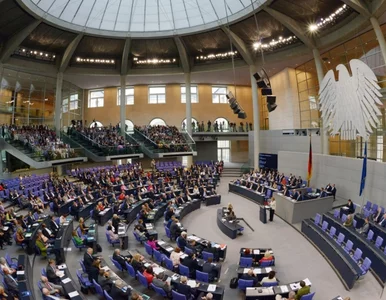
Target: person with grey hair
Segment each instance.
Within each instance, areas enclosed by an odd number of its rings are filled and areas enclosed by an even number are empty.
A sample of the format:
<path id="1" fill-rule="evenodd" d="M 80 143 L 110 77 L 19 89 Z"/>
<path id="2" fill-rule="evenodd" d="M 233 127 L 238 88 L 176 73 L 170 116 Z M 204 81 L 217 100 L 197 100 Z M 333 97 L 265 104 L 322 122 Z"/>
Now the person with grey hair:
<path id="1" fill-rule="evenodd" d="M 180 281 L 180 282 L 177 286 L 176 291 L 181 294 L 185 295 L 185 297 L 190 300 L 195 293 L 195 290 L 193 289 L 187 284 L 188 280 L 186 276 L 181 276 Z"/>
<path id="2" fill-rule="evenodd" d="M 49 290 L 50 295 L 54 295 L 57 293 L 61 294 L 59 295 L 64 295 L 64 290 L 62 286 L 60 285 L 49 282 L 47 277 L 43 276 L 41 276 L 41 283 L 42 287 L 43 287 Z"/>
<path id="3" fill-rule="evenodd" d="M 1 257 L 0 260 L 0 267 L 4 274 L 4 269 L 7 269 L 12 276 L 15 277 L 16 277 L 16 271 L 15 269 L 10 267 L 7 262 L 5 258 L 3 257 Z"/>
<path id="4" fill-rule="evenodd" d="M 169 297 L 171 296 L 171 292 L 172 288 L 170 284 L 170 283 L 165 280 L 165 276 L 163 272 L 161 272 L 157 274 L 155 278 L 154 277 L 152 282 L 155 286 L 163 289 Z"/>
<path id="5" fill-rule="evenodd" d="M 213 298 L 213 294 L 211 293 L 207 293 L 206 296 L 204 292 L 202 292 L 197 299 L 206 300 L 212 300 Z"/>
<path id="6" fill-rule="evenodd" d="M 184 231 L 182 231 L 180 236 L 176 239 L 177 244 L 182 251 L 184 251 L 187 244 L 187 233 Z"/>
<path id="7" fill-rule="evenodd" d="M 280 295 L 276 295 L 276 296 L 275 300 L 295 300 L 296 293 L 294 291 L 290 291 L 289 294 L 288 298 L 284 298 Z"/>

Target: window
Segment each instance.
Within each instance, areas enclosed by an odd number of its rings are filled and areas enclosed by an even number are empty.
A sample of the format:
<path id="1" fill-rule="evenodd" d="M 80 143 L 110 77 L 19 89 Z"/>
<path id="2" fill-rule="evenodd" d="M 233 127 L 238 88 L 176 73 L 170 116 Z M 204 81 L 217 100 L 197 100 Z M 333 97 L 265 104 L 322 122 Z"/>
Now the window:
<path id="1" fill-rule="evenodd" d="M 217 141 L 218 160 L 220 161 L 229 162 L 230 160 L 230 142 L 229 140 L 226 140 L 222 141 Z"/>
<path id="2" fill-rule="evenodd" d="M 92 128 L 96 128 L 94 127 L 100 128 L 98 127 L 103 127 L 103 124 L 102 123 L 97 121 L 93 121 L 93 123 L 92 121 L 89 127 Z"/>
<path id="3" fill-rule="evenodd" d="M 227 87 L 221 86 L 212 86 L 212 103 L 228 103 L 228 101 L 226 97 L 227 93 Z"/>
<path id="4" fill-rule="evenodd" d="M 162 126 L 166 126 L 166 122 L 163 119 L 157 118 L 153 119 L 149 124 L 151 126 L 156 126 L 160 125 Z"/>
<path id="5" fill-rule="evenodd" d="M 192 118 L 192 122 L 193 124 L 194 122 L 194 127 L 192 123 L 192 129 L 193 132 L 198 131 L 198 121 L 194 118 Z M 186 131 L 186 118 L 182 121 L 181 126 L 182 130 L 185 131 Z"/>
<path id="6" fill-rule="evenodd" d="M 229 123 L 227 119 L 223 118 L 217 118 L 213 123 L 213 127 L 215 124 L 217 120 L 218 127 L 218 131 L 222 132 L 224 131 L 228 131 L 229 129 Z"/>
<path id="7" fill-rule="evenodd" d="M 126 106 L 127 105 L 134 105 L 134 87 L 129 87 L 125 89 Z M 121 90 L 122 89 L 118 88 L 118 94 L 117 101 L 117 105 L 120 105 L 121 94 Z"/>
<path id="8" fill-rule="evenodd" d="M 133 122 L 129 120 L 125 120 L 125 131 L 128 132 L 133 132 L 134 130 L 134 126 Z"/>
<path id="9" fill-rule="evenodd" d="M 78 94 L 72 94 L 70 97 L 70 110 L 75 110 L 79 108 L 79 103 Z"/>
<path id="10" fill-rule="evenodd" d="M 149 104 L 159 104 L 166 103 L 166 90 L 165 86 L 152 86 L 154 87 L 149 87 Z"/>
<path id="11" fill-rule="evenodd" d="M 62 104 L 62 113 L 67 113 L 68 111 L 68 98 L 64 98 L 66 99 L 63 99 Z"/>
<path id="12" fill-rule="evenodd" d="M 93 90 L 95 91 L 90 91 L 89 98 L 88 106 L 89 108 L 102 107 L 104 106 L 104 90 Z"/>
<path id="13" fill-rule="evenodd" d="M 197 86 L 191 86 L 191 103 L 198 103 L 198 91 Z M 185 86 L 181 86 L 181 103 L 186 103 L 186 88 Z"/>
<path id="14" fill-rule="evenodd" d="M 317 110 L 317 105 L 315 96 L 309 96 L 310 110 Z"/>

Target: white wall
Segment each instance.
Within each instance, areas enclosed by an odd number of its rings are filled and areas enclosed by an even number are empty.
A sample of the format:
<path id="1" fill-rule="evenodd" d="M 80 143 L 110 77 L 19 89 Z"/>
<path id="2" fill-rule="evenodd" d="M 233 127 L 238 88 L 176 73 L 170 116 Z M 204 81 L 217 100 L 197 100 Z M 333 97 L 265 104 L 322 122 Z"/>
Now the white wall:
<path id="1" fill-rule="evenodd" d="M 311 182 L 311 187 L 319 187 L 326 186 L 327 183 L 335 183 L 337 188 L 337 196 L 346 199 L 351 199 L 356 203 L 361 205 L 368 200 L 374 203 L 378 203 L 385 207 L 386 203 L 386 163 L 377 162 L 368 160 L 367 167 L 366 188 L 365 186 L 364 197 L 359 197 L 360 184 L 362 171 L 363 160 L 359 159 L 317 154 L 313 151 L 313 176 Z M 278 170 L 287 174 L 292 173 L 306 178 L 308 165 L 308 153 L 304 153 L 284 151 L 280 151 L 278 158 Z"/>
<path id="2" fill-rule="evenodd" d="M 281 151 L 305 152 L 308 153 L 309 151 L 309 145 L 310 141 L 308 136 L 299 136 L 283 135 L 282 130 L 261 130 L 260 133 L 260 153 L 278 154 Z M 321 153 L 321 140 L 320 136 L 312 136 L 312 143 L 313 153 Z M 249 161 L 253 164 L 254 155 L 253 150 L 253 132 L 249 132 Z"/>
<path id="3" fill-rule="evenodd" d="M 296 77 L 296 70 L 291 68 L 287 68 L 271 77 L 270 78 L 271 85 L 273 93 L 276 97 L 276 101 L 277 107 L 274 112 L 269 113 L 269 130 L 284 129 L 289 129 L 300 128 L 300 117 L 298 95 L 298 89 Z"/>

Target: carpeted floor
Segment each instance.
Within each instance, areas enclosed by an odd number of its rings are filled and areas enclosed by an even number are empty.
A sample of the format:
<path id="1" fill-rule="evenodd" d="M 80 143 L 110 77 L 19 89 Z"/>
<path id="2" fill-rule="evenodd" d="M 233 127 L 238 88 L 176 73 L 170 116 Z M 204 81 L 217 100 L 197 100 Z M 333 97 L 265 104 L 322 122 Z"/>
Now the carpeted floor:
<path id="1" fill-rule="evenodd" d="M 222 178 L 217 192 L 222 195 L 222 205 L 224 206 L 231 202 L 238 217 L 243 217 L 253 228 L 255 232 L 246 227 L 243 235 L 234 240 L 230 239 L 219 230 L 216 223 L 216 211 L 219 206 L 204 207 L 186 216 L 182 221 L 183 225 L 188 229 L 188 233 L 192 233 L 219 243 L 224 243 L 228 245 L 227 258 L 222 267 L 222 272 L 219 283 L 226 287 L 224 300 L 244 299 L 244 295 L 237 290 L 229 289 L 229 282 L 231 278 L 236 276 L 236 270 L 239 258 L 239 248 L 244 247 L 271 247 L 275 255 L 277 276 L 283 284 L 307 278 L 312 282 L 312 291 L 317 291 L 314 300 L 329 300 L 338 295 L 351 297 L 351 300 L 367 300 L 386 299 L 386 294 L 381 298 L 382 288 L 370 272 L 350 291 L 346 291 L 334 271 L 322 256 L 301 234 L 296 228 L 290 226 L 279 218 L 275 217 L 274 222 L 263 224 L 258 219 L 258 205 L 246 199 L 228 192 L 228 183 L 230 179 Z M 66 252 L 66 259 L 73 278 L 77 283 L 76 270 L 80 268 L 79 261 L 85 253 L 70 246 L 72 251 Z M 46 266 L 46 261 L 36 256 L 33 267 L 33 279 L 36 299 L 41 299 L 41 294 L 37 287 L 37 282 L 40 278 L 41 269 Z M 107 244 L 104 229 L 100 227 L 98 233 L 98 242 L 103 248 L 102 254 L 109 266 L 114 269 L 108 257 L 113 251 L 113 247 Z M 122 274 L 122 278 L 136 289 L 151 296 L 151 299 L 161 299 L 151 291 L 147 291 L 126 274 Z M 129 230 L 129 249 L 137 249 L 145 255 L 144 247 L 135 241 L 131 234 L 133 225 Z M 10 253 L 13 258 L 23 251 L 13 246 L 9 246 L 4 250 L 0 250 L 0 257 L 6 252 Z M 161 219 L 155 224 L 161 240 L 166 238 Z M 97 299 L 96 295 L 88 295 L 86 299 Z"/>

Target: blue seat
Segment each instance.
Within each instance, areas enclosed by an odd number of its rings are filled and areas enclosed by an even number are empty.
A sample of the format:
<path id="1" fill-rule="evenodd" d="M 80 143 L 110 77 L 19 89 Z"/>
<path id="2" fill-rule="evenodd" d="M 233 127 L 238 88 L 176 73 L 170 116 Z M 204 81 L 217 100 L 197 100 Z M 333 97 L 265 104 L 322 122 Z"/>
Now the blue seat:
<path id="1" fill-rule="evenodd" d="M 363 253 L 361 249 L 357 248 L 354 253 L 352 259 L 357 263 L 361 260 L 362 256 L 362 252 Z"/>
<path id="2" fill-rule="evenodd" d="M 46 273 L 46 268 L 42 268 L 41 271 L 41 275 L 46 277 L 47 276 Z"/>
<path id="3" fill-rule="evenodd" d="M 92 286 L 92 284 L 89 280 L 89 277 L 87 276 L 83 276 L 83 274 L 80 270 L 76 270 L 76 272 L 79 282 L 82 287 L 88 288 Z"/>
<path id="4" fill-rule="evenodd" d="M 334 212 L 334 218 L 339 218 L 340 216 L 340 211 L 337 209 L 335 209 Z"/>
<path id="5" fill-rule="evenodd" d="M 165 227 L 165 232 L 167 237 L 171 240 L 172 240 L 172 238 L 171 233 L 169 228 L 165 226 L 164 229 Z"/>
<path id="6" fill-rule="evenodd" d="M 93 285 L 97 294 L 102 297 L 104 297 L 104 292 L 100 285 L 94 280 L 96 279 L 93 279 Z"/>
<path id="7" fill-rule="evenodd" d="M 107 293 L 108 292 L 104 290 L 104 295 L 106 300 L 113 300 L 113 298 Z"/>
<path id="8" fill-rule="evenodd" d="M 105 232 L 108 243 L 112 245 L 113 246 L 116 244 L 120 244 L 120 240 L 119 239 L 117 240 L 112 240 L 107 232 L 106 233 Z"/>
<path id="9" fill-rule="evenodd" d="M 366 240 L 370 241 L 371 242 L 372 241 L 374 236 L 374 232 L 371 230 L 370 229 L 367 235 Z"/>
<path id="10" fill-rule="evenodd" d="M 134 268 L 127 262 L 125 262 L 126 266 L 127 272 L 129 275 L 130 276 L 135 279 L 136 277 L 136 273 Z"/>
<path id="11" fill-rule="evenodd" d="M 336 229 L 335 227 L 331 226 L 329 231 L 329 235 L 332 239 L 333 238 L 335 237 Z"/>
<path id="12" fill-rule="evenodd" d="M 310 293 L 306 295 L 304 295 L 299 299 L 302 300 L 312 300 L 314 295 L 315 295 L 315 292 L 311 293 Z"/>
<path id="13" fill-rule="evenodd" d="M 363 262 L 361 266 L 360 267 L 362 271 L 362 274 L 359 275 L 362 276 L 366 274 L 370 268 L 371 267 L 371 263 L 372 263 L 370 259 L 367 257 L 366 257 Z"/>
<path id="14" fill-rule="evenodd" d="M 200 254 L 202 254 L 202 258 L 206 261 L 208 261 L 208 260 L 210 257 L 213 261 L 214 259 L 214 254 L 209 252 L 204 251 Z"/>
<path id="15" fill-rule="evenodd" d="M 321 219 L 321 215 L 317 213 L 315 217 L 314 223 L 319 226 L 320 224 Z"/>
<path id="16" fill-rule="evenodd" d="M 196 270 L 196 280 L 203 282 L 209 283 L 209 274 L 207 273 Z"/>
<path id="17" fill-rule="evenodd" d="M 190 272 L 189 268 L 181 264 L 179 264 L 178 267 L 179 267 L 179 271 L 180 275 L 189 277 L 190 273 Z"/>
<path id="18" fill-rule="evenodd" d="M 379 248 L 377 249 L 381 248 L 381 247 L 383 243 L 383 238 L 379 236 L 376 238 L 375 245 L 375 247 Z"/>
<path id="19" fill-rule="evenodd" d="M 153 257 L 153 249 L 147 242 L 145 243 L 144 244 L 146 252 L 149 256 Z"/>
<path id="20" fill-rule="evenodd" d="M 323 221 L 322 226 L 322 230 L 325 232 L 326 231 L 328 227 L 328 223 L 325 221 Z"/>
<path id="21" fill-rule="evenodd" d="M 86 268 L 85 268 L 83 259 L 82 259 L 78 262 L 80 262 L 81 267 L 84 273 L 85 272 L 86 274 Z"/>
<path id="22" fill-rule="evenodd" d="M 42 282 L 40 279 L 37 284 L 38 284 L 39 290 L 42 290 L 43 286 L 42 287 Z"/>
<path id="23" fill-rule="evenodd" d="M 153 250 L 153 254 L 155 259 L 157 263 L 162 264 L 163 260 L 164 260 L 163 256 L 158 250 L 154 249 Z"/>
<path id="24" fill-rule="evenodd" d="M 263 282 L 262 285 L 264 287 L 269 287 L 278 286 L 278 282 Z"/>
<path id="25" fill-rule="evenodd" d="M 172 271 L 174 270 L 174 266 L 172 260 L 167 257 L 164 255 L 163 254 L 163 258 L 166 268 Z"/>
<path id="26" fill-rule="evenodd" d="M 188 300 L 185 295 L 179 293 L 173 290 L 172 291 L 172 299 L 175 300 Z"/>
<path id="27" fill-rule="evenodd" d="M 166 298 L 167 297 L 168 297 L 164 289 L 156 286 L 152 283 L 151 282 L 150 286 L 156 293 L 157 294 Z"/>
<path id="28" fill-rule="evenodd" d="M 189 254 L 187 255 L 192 254 L 193 254 L 193 250 L 187 247 L 185 247 L 184 253 Z"/>
<path id="29" fill-rule="evenodd" d="M 240 257 L 239 266 L 241 267 L 248 268 L 246 267 L 251 267 L 253 262 L 253 258 L 251 257 Z"/>
<path id="30" fill-rule="evenodd" d="M 341 220 L 343 223 L 346 222 L 347 218 L 347 215 L 345 214 L 343 214 L 341 218 Z"/>
<path id="31" fill-rule="evenodd" d="M 148 281 L 147 280 L 145 276 L 138 271 L 137 272 L 137 276 L 140 283 L 142 285 L 147 288 L 149 287 Z"/>
<path id="32" fill-rule="evenodd" d="M 115 260 L 111 257 L 110 258 L 111 260 L 114 265 L 119 271 L 123 272 L 124 270 L 122 266 Z"/>
<path id="33" fill-rule="evenodd" d="M 353 246 L 353 242 L 350 240 L 348 240 L 344 248 L 344 250 L 346 253 L 350 253 L 352 250 Z"/>
<path id="34" fill-rule="evenodd" d="M 345 236 L 343 233 L 339 233 L 338 237 L 336 241 L 338 245 L 341 245 L 343 243 Z"/>
<path id="35" fill-rule="evenodd" d="M 261 267 L 265 267 L 272 266 L 275 264 L 275 260 L 273 258 L 272 260 L 266 261 L 262 261 L 259 266 Z"/>
<path id="36" fill-rule="evenodd" d="M 18 265 L 18 259 L 16 258 L 11 258 L 9 254 L 7 252 L 5 255 L 5 258 L 9 266 L 15 269 L 17 269 Z"/>
<path id="37" fill-rule="evenodd" d="M 353 219 L 353 228 L 356 229 L 357 227 L 357 220 Z"/>
<path id="38" fill-rule="evenodd" d="M 72 241 L 76 249 L 77 247 L 80 251 L 82 250 L 80 249 L 87 248 L 87 245 L 77 245 L 75 241 L 74 237 L 72 237 Z"/>
<path id="39" fill-rule="evenodd" d="M 238 282 L 238 289 L 245 291 L 247 287 L 253 287 L 254 283 L 254 281 L 252 280 L 247 280 L 239 279 Z"/>

